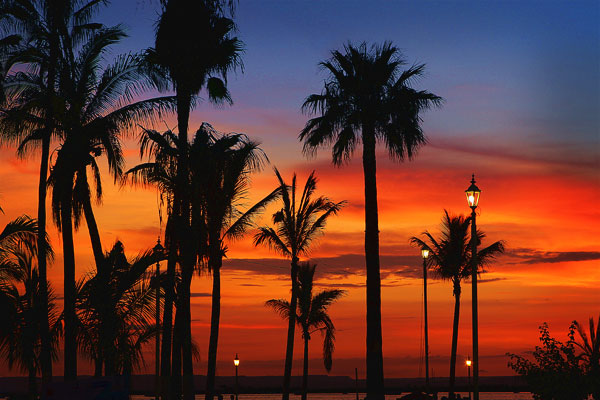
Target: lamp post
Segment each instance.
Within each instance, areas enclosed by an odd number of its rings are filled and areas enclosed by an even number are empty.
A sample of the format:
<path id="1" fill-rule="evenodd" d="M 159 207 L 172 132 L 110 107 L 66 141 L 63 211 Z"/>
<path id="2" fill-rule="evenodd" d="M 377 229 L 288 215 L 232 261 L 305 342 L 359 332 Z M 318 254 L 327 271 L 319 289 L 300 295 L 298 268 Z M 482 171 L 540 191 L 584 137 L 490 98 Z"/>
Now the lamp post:
<path id="1" fill-rule="evenodd" d="M 477 239 L 476 216 L 476 209 L 480 198 L 481 190 L 475 184 L 474 174 L 473 173 L 471 184 L 465 192 L 468 204 L 472 211 L 471 214 L 471 261 L 472 283 L 472 332 L 473 354 L 473 400 L 479 400 L 479 389 L 478 385 L 479 377 L 478 336 L 478 314 L 477 291 Z"/>
<path id="2" fill-rule="evenodd" d="M 238 369 L 240 362 L 237 352 L 234 360 L 235 372 L 235 399 L 238 400 Z"/>
<path id="3" fill-rule="evenodd" d="M 469 400 L 471 400 L 471 372 L 470 374 L 472 362 L 470 359 L 470 356 L 468 356 L 466 362 L 466 363 L 468 370 L 468 392 Z"/>
<path id="4" fill-rule="evenodd" d="M 421 250 L 423 261 L 423 268 L 424 290 L 424 313 L 425 345 L 425 357 L 426 377 L 425 384 L 426 392 L 429 393 L 429 356 L 428 333 L 428 324 L 427 301 L 427 259 L 429 255 L 429 250 L 425 248 Z"/>
<path id="5" fill-rule="evenodd" d="M 155 400 L 159 400 L 160 392 L 160 331 L 157 329 L 160 325 L 160 286 L 159 282 L 160 270 L 160 263 L 158 260 L 156 263 L 155 275 L 156 293 L 155 300 L 156 324 L 157 328 L 155 348 L 155 385 L 156 391 L 155 396 Z M 160 242 L 160 236 L 157 240 L 157 243 L 153 249 L 154 253 L 157 254 L 163 253 L 164 249 Z"/>

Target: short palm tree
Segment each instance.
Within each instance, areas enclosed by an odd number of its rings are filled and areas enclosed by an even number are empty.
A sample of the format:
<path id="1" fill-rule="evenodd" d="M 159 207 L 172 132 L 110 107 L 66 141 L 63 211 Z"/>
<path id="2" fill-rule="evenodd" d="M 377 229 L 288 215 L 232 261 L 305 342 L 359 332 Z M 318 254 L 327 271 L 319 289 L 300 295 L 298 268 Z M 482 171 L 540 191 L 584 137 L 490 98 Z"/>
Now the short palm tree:
<path id="1" fill-rule="evenodd" d="M 449 380 L 449 396 L 454 397 L 455 372 L 457 353 L 458 329 L 460 309 L 461 281 L 468 279 L 472 275 L 471 262 L 471 244 L 470 231 L 471 217 L 461 216 L 452 216 L 445 210 L 442 222 L 441 237 L 437 240 L 428 232 L 423 233 L 424 240 L 417 237 L 411 237 L 411 243 L 420 248 L 429 250 L 428 264 L 442 279 L 453 281 L 453 294 L 455 301 Z M 478 251 L 477 253 L 478 273 L 484 272 L 484 267 L 496 258 L 500 254 L 504 252 L 504 245 L 502 241 L 497 241 L 491 245 Z M 478 230 L 477 239 L 478 245 L 485 236 L 483 232 Z"/>
<path id="2" fill-rule="evenodd" d="M 595 326 L 593 316 L 589 320 L 589 338 L 584 327 L 576 321 L 573 322 L 575 329 L 579 336 L 580 341 L 575 341 L 574 343 L 581 351 L 580 357 L 584 360 L 587 366 L 587 371 L 586 371 L 591 387 L 591 389 L 594 400 L 600 400 L 600 382 L 598 378 L 600 375 L 600 315 L 597 323 Z"/>
<path id="3" fill-rule="evenodd" d="M 293 175 L 291 187 L 287 185 L 276 168 L 275 170 L 281 194 L 281 208 L 273 214 L 272 219 L 274 227 L 260 227 L 254 238 L 255 245 L 265 245 L 287 258 L 291 259 L 290 277 L 291 281 L 291 296 L 290 305 L 293 310 L 297 307 L 298 297 L 297 280 L 300 257 L 308 254 L 312 243 L 323 232 L 328 218 L 338 213 L 346 201 L 336 203 L 324 196 L 313 198 L 317 185 L 317 180 L 314 171 L 310 174 L 304 186 L 300 199 L 297 199 L 296 174 Z M 284 370 L 283 393 L 283 399 L 287 400 L 289 396 L 293 354 L 295 323 L 296 314 L 292 313 L 289 320 Z"/>
<path id="4" fill-rule="evenodd" d="M 123 243 L 117 241 L 110 252 L 107 252 L 101 269 L 90 272 L 80 284 L 78 296 L 78 317 L 81 324 L 81 331 L 78 337 L 80 347 L 85 355 L 95 363 L 95 376 L 101 376 L 103 371 L 105 376 L 130 374 L 143 363 L 142 350 L 141 346 L 158 333 L 154 318 L 155 310 L 156 290 L 150 286 L 147 272 L 156 262 L 165 258 L 165 254 L 148 250 L 131 260 L 126 259 Z"/>
<path id="5" fill-rule="evenodd" d="M 333 164 L 340 165 L 349 160 L 358 145 L 362 143 L 362 156 L 365 197 L 365 246 L 367 285 L 367 396 L 372 400 L 383 400 L 385 391 L 384 386 L 381 320 L 381 290 L 379 256 L 379 238 L 376 169 L 376 144 L 378 140 L 384 143 L 391 158 L 397 160 L 411 159 L 419 147 L 427 142 L 421 127 L 421 112 L 441 104 L 442 99 L 432 93 L 413 89 L 410 84 L 424 73 L 424 65 L 415 65 L 403 71 L 401 67 L 405 64 L 398 49 L 388 41 L 381 45 L 374 45 L 369 48 L 365 42 L 357 46 L 349 44 L 344 47 L 344 52 L 333 51 L 331 59 L 319 64 L 330 74 L 321 93 L 308 96 L 302 107 L 303 111 L 318 115 L 308 121 L 299 136 L 304 143 L 304 151 L 309 154 L 315 152 L 317 148 L 331 145 Z"/>
<path id="6" fill-rule="evenodd" d="M 295 315 L 297 325 L 301 329 L 304 342 L 304 356 L 302 390 L 302 400 L 306 400 L 308 384 L 308 345 L 312 334 L 319 332 L 323 335 L 323 359 L 325 368 L 329 372 L 332 366 L 332 357 L 335 345 L 335 327 L 327 312 L 329 307 L 345 293 L 343 290 L 324 290 L 313 296 L 314 276 L 316 265 L 312 265 L 307 262 L 299 264 L 298 275 L 298 303 Z M 285 319 L 289 319 L 292 314 L 290 303 L 282 299 L 273 299 L 266 302 L 266 305 L 274 309 Z"/>

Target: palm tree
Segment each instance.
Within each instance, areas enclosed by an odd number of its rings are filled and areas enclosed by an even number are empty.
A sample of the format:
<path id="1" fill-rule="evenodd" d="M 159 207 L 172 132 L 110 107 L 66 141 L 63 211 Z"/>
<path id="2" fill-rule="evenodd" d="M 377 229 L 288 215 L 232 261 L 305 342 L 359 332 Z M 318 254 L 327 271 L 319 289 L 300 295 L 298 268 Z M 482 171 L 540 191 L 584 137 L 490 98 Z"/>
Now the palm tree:
<path id="1" fill-rule="evenodd" d="M 29 398 L 34 399 L 37 393 L 36 377 L 41 368 L 41 315 L 46 315 L 52 327 L 51 332 L 51 357 L 56 360 L 60 327 L 60 321 L 55 311 L 54 296 L 50 290 L 50 299 L 48 303 L 42 301 L 40 294 L 40 280 L 34 259 L 37 254 L 37 233 L 38 229 L 36 221 L 26 216 L 22 216 L 10 222 L 0 234 L 0 310 L 3 317 L 3 323 L 0 329 L 0 353 L 8 363 L 9 370 L 16 366 L 23 372 L 27 373 L 29 378 Z M 52 257 L 53 253 L 46 236 L 44 243 L 47 247 L 46 256 Z M 21 294 L 20 288 L 25 289 Z"/>
<path id="2" fill-rule="evenodd" d="M 344 47 L 344 53 L 333 50 L 331 59 L 320 63 L 330 74 L 321 94 L 311 94 L 305 101 L 302 107 L 303 111 L 318 115 L 308 121 L 299 136 L 304 142 L 304 153 L 314 153 L 317 148 L 331 144 L 333 164 L 340 165 L 349 160 L 358 144 L 362 142 L 362 155 L 365 197 L 365 250 L 367 277 L 367 396 L 370 400 L 384 399 L 384 391 L 381 316 L 381 290 L 379 256 L 379 239 L 376 170 L 376 140 L 384 141 L 391 158 L 402 161 L 406 158 L 411 159 L 418 148 L 427 142 L 421 127 L 420 113 L 443 102 L 441 98 L 431 93 L 414 89 L 409 85 L 423 73 L 425 65 L 415 65 L 401 72 L 400 67 L 405 64 L 398 49 L 388 41 L 382 45 L 374 45 L 368 48 L 366 42 L 356 46 L 349 44 Z"/>
<path id="3" fill-rule="evenodd" d="M 255 236 L 254 241 L 255 245 L 265 245 L 282 255 L 291 259 L 291 297 L 290 304 L 293 310 L 297 307 L 297 276 L 300 256 L 308 254 L 310 246 L 317 236 L 321 234 L 329 217 L 338 213 L 346 201 L 335 203 L 326 197 L 312 198 L 317 186 L 317 180 L 314 171 L 310 174 L 305 184 L 300 200 L 297 203 L 296 194 L 296 174 L 293 175 L 291 187 L 286 184 L 276 168 L 275 173 L 279 182 L 279 189 L 281 193 L 282 208 L 273 214 L 272 219 L 275 227 L 261 227 Z M 283 400 L 289 399 L 289 392 L 292 366 L 295 324 L 295 314 L 290 314 L 288 329 L 285 364 L 284 369 Z"/>
<path id="4" fill-rule="evenodd" d="M 176 93 L 177 107 L 178 137 L 181 143 L 187 144 L 189 115 L 197 93 L 206 88 L 209 100 L 215 103 L 232 102 L 226 86 L 227 72 L 241 65 L 240 57 L 242 42 L 232 34 L 234 27 L 233 21 L 222 14 L 224 1 L 214 0 L 190 2 L 183 0 L 162 0 L 163 9 L 157 27 L 155 47 L 147 52 L 149 64 L 159 69 L 170 81 Z M 169 386 L 168 380 L 171 374 L 179 375 L 179 366 L 183 360 L 184 394 L 186 399 L 193 399 L 193 366 L 191 356 L 191 324 L 187 294 L 190 289 L 185 289 L 182 294 L 183 316 L 182 322 L 184 326 L 177 330 L 186 340 L 180 340 L 181 350 L 176 342 L 174 347 L 173 360 L 171 360 L 172 320 L 172 308 L 174 297 L 174 274 L 177 254 L 176 247 L 181 247 L 180 242 L 189 237 L 190 201 L 184 184 L 188 176 L 186 158 L 182 157 L 177 162 L 178 188 L 174 193 L 171 223 L 166 225 L 173 227 L 174 239 L 167 268 L 168 284 L 165 301 L 165 311 L 163 321 L 163 338 L 161 356 L 161 374 L 163 378 L 163 388 Z M 182 285 L 189 285 L 194 267 L 191 263 L 193 257 L 189 253 L 182 258 L 185 265 L 181 266 L 185 274 Z M 233 11 L 233 1 L 229 6 Z M 184 250 L 187 254 L 192 251 Z"/>
<path id="5" fill-rule="evenodd" d="M 120 27 L 99 29 L 80 50 L 69 73 L 70 79 L 63 80 L 59 95 L 63 102 L 62 116 L 57 127 L 62 133 L 63 139 L 49 177 L 49 183 L 52 188 L 52 207 L 54 220 L 62 234 L 63 242 L 65 293 L 65 362 L 72 370 L 66 369 L 67 376 L 72 380 L 76 375 L 76 353 L 77 349 L 75 326 L 75 264 L 73 242 L 73 228 L 77 229 L 83 213 L 87 223 L 97 268 L 104 260 L 97 224 L 94 217 L 91 204 L 92 194 L 86 172 L 90 168 L 95 185 L 95 198 L 100 201 L 102 193 L 100 174 L 95 158 L 103 154 L 107 157 L 109 170 L 116 178 L 121 175 L 123 163 L 119 135 L 131 128 L 136 122 L 145 121 L 173 109 L 174 97 L 162 97 L 131 102 L 134 97 L 151 87 L 152 83 L 143 79 L 142 56 L 128 55 L 118 57 L 114 63 L 101 71 L 99 63 L 108 47 L 122 38 L 124 34 Z"/>
<path id="6" fill-rule="evenodd" d="M 471 250 L 470 231 L 471 217 L 459 215 L 453 217 L 445 209 L 440 238 L 436 239 L 427 231 L 423 233 L 425 240 L 415 237 L 411 237 L 411 243 L 416 246 L 430 251 L 427 262 L 442 279 L 453 281 L 453 294 L 455 301 L 449 381 L 449 397 L 454 399 L 455 372 L 457 352 L 458 329 L 460 309 L 461 281 L 467 279 L 472 276 L 471 261 L 472 254 Z M 500 254 L 504 252 L 504 245 L 502 241 L 497 241 L 491 245 L 478 251 L 477 253 L 478 273 L 485 272 L 483 268 L 492 261 Z M 485 236 L 484 232 L 477 230 L 477 242 L 480 243 Z"/>
<path id="7" fill-rule="evenodd" d="M 56 134 L 54 121 L 58 113 L 55 107 L 56 84 L 59 76 L 57 69 L 61 62 L 62 53 L 69 51 L 68 47 L 79 42 L 101 24 L 89 23 L 94 14 L 104 3 L 93 0 L 88 2 L 32 0 L 11 1 L 2 1 L 0 8 L 3 27 L 8 35 L 1 41 L 19 45 L 16 49 L 12 46 L 5 46 L 9 51 L 9 61 L 2 72 L 6 75 L 18 62 L 24 62 L 33 66 L 40 84 L 38 94 L 24 102 L 18 101 L 20 109 L 26 112 L 16 113 L 18 129 L 11 129 L 10 122 L 5 130 L 12 136 L 34 137 L 41 141 L 41 156 L 38 192 L 38 224 L 41 233 L 38 237 L 38 267 L 40 279 L 40 291 L 41 300 L 45 305 L 48 301 L 46 250 L 43 239 L 46 231 L 46 203 L 48 166 L 51 138 Z M 42 377 L 44 386 L 50 385 L 52 377 L 52 368 L 50 334 L 50 328 L 47 316 L 41 315 L 42 320 L 40 324 L 42 348 Z M 0 126 L 4 125 L 4 116 L 0 114 Z M 0 87 L 0 94 L 5 91 Z"/>
<path id="8" fill-rule="evenodd" d="M 164 254 L 148 250 L 131 260 L 126 259 L 123 243 L 117 241 L 110 252 L 106 252 L 102 269 L 90 272 L 81 284 L 78 296 L 78 317 L 81 323 L 81 333 L 78 338 L 82 352 L 93 361 L 95 366 L 95 376 L 101 376 L 103 367 L 105 376 L 129 374 L 142 365 L 143 361 L 141 346 L 157 334 L 157 328 L 154 320 L 156 292 L 151 286 L 146 272 L 158 261 L 166 258 Z"/>
<path id="9" fill-rule="evenodd" d="M 576 321 L 573 322 L 575 329 L 579 336 L 580 342 L 575 340 L 574 344 L 582 351 L 580 357 L 584 360 L 587 365 L 587 375 L 589 378 L 591 387 L 590 387 L 594 400 L 600 400 L 600 384 L 598 378 L 600 375 L 600 315 L 596 327 L 592 316 L 589 320 L 589 339 L 584 327 Z"/>
<path id="10" fill-rule="evenodd" d="M 323 335 L 323 359 L 325 368 L 329 372 L 332 366 L 332 357 L 335 341 L 335 327 L 327 312 L 329 307 L 346 292 L 342 290 L 323 290 L 313 297 L 313 281 L 316 265 L 312 265 L 307 262 L 299 264 L 298 273 L 298 301 L 296 314 L 293 312 L 289 302 L 282 299 L 274 299 L 267 301 L 266 305 L 274 309 L 285 319 L 289 320 L 293 313 L 298 326 L 301 330 L 304 341 L 304 356 L 302 390 L 302 400 L 307 400 L 308 370 L 308 345 L 312 334 L 318 331 Z"/>

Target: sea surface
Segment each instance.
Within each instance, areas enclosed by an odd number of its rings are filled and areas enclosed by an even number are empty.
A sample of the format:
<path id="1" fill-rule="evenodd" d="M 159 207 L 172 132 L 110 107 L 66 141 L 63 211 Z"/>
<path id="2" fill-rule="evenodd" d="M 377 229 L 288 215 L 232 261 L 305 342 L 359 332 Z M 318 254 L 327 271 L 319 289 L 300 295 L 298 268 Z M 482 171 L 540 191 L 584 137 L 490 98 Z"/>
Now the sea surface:
<path id="1" fill-rule="evenodd" d="M 480 400 L 533 400 L 531 393 L 495 392 L 480 392 Z M 351 393 L 344 394 L 340 393 L 312 393 L 308 395 L 308 400 L 356 400 L 356 393 Z M 281 399 L 281 394 L 239 394 L 239 400 L 277 400 Z M 408 393 L 398 394 L 386 395 L 386 400 L 395 400 Z M 153 397 L 139 396 L 132 396 L 132 400 L 146 400 L 153 399 Z M 290 395 L 290 400 L 301 400 L 301 395 Z M 457 392 L 465 399 L 468 399 L 468 393 Z M 196 395 L 195 400 L 204 400 L 204 395 Z M 231 395 L 229 394 L 223 394 L 223 400 L 229 400 Z M 438 399 L 442 399 L 442 396 L 447 396 L 447 393 L 439 392 Z M 365 399 L 365 393 L 359 393 L 359 399 Z"/>

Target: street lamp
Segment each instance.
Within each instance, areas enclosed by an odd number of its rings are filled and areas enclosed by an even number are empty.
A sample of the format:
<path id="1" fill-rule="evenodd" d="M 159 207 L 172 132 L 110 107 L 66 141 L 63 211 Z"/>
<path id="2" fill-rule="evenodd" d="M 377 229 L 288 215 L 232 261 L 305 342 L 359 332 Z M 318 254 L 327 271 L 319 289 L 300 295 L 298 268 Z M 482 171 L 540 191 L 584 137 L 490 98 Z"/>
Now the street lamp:
<path id="1" fill-rule="evenodd" d="M 423 261 L 423 268 L 424 290 L 424 317 L 425 325 L 424 323 L 425 335 L 425 356 L 426 378 L 425 385 L 427 394 L 429 391 L 429 361 L 428 328 L 427 300 L 427 259 L 429 255 L 429 249 L 424 248 L 421 250 Z"/>
<path id="2" fill-rule="evenodd" d="M 237 352 L 234 360 L 235 372 L 235 399 L 238 400 L 238 369 L 240 362 Z"/>
<path id="3" fill-rule="evenodd" d="M 468 384 L 469 400 L 471 399 L 471 372 L 470 374 L 472 362 L 470 359 L 470 356 L 467 357 L 466 363 L 468 370 Z"/>
<path id="4" fill-rule="evenodd" d="M 478 343 L 478 314 L 477 291 L 477 239 L 476 216 L 476 209 L 479 202 L 481 191 L 475 184 L 474 174 L 473 173 L 471 183 L 465 192 L 468 204 L 471 209 L 471 262 L 472 284 L 472 331 L 473 353 L 473 396 L 474 400 L 479 400 L 479 390 L 478 386 L 479 370 Z"/>
<path id="5" fill-rule="evenodd" d="M 155 275 L 156 293 L 155 299 L 156 324 L 157 328 L 155 348 L 155 387 L 156 391 L 155 396 L 155 400 L 159 400 L 160 390 L 160 331 L 158 328 L 160 325 L 160 285 L 159 281 L 160 273 L 160 264 L 158 260 L 156 263 Z M 157 243 L 153 249 L 155 255 L 161 254 L 164 250 L 164 249 L 160 242 L 160 236 L 157 240 Z"/>

